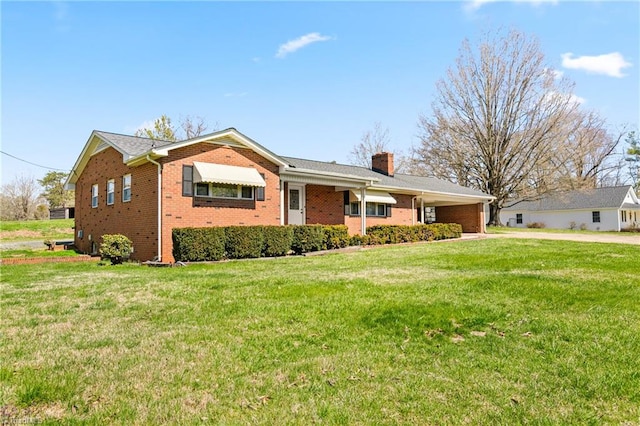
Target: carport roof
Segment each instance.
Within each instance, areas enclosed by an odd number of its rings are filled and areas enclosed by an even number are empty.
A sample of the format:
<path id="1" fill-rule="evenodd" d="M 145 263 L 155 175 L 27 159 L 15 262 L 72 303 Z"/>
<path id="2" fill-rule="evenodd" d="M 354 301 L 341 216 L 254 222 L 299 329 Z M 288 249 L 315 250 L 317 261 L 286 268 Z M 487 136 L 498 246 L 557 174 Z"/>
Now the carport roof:
<path id="1" fill-rule="evenodd" d="M 328 173 L 349 175 L 361 177 L 367 179 L 376 179 L 374 187 L 387 189 L 388 191 L 398 190 L 416 193 L 424 192 L 461 195 L 489 199 L 494 198 L 489 195 L 479 191 L 435 178 L 402 174 L 394 174 L 394 176 L 389 176 L 372 170 L 365 167 L 325 162 L 288 157 L 280 157 L 284 160 L 292 167 Z"/>

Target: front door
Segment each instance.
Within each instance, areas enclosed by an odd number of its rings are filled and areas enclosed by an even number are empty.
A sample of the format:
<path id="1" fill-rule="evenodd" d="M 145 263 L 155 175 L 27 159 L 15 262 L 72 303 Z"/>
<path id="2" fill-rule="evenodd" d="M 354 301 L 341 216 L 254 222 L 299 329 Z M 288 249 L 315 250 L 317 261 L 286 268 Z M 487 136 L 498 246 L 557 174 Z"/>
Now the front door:
<path id="1" fill-rule="evenodd" d="M 288 189 L 288 224 L 295 225 L 301 225 L 305 223 L 304 216 L 304 186 L 298 185 L 289 184 Z"/>

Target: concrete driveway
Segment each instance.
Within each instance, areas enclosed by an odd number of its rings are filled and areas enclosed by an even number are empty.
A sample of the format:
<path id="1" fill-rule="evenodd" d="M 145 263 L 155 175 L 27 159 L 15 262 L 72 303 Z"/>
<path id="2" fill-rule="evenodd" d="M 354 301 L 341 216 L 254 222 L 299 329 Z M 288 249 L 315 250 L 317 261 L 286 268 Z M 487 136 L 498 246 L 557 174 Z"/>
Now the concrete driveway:
<path id="1" fill-rule="evenodd" d="M 559 240 L 563 240 L 583 242 L 616 243 L 640 245 L 640 234 L 636 233 L 604 234 L 579 234 L 565 233 L 543 232 L 523 232 L 513 231 L 513 232 L 490 234 L 482 234 L 481 238 L 513 238 L 536 239 Z"/>

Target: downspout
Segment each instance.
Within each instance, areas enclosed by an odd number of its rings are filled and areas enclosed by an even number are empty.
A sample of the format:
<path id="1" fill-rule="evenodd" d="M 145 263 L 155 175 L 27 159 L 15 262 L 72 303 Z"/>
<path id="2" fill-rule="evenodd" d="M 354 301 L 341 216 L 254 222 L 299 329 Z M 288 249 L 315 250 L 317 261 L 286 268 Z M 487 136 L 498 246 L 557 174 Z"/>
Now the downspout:
<path id="1" fill-rule="evenodd" d="M 417 199 L 417 197 L 413 197 L 411 201 L 412 219 L 412 225 L 415 225 L 416 223 L 416 210 L 415 203 Z"/>
<path id="2" fill-rule="evenodd" d="M 148 153 L 146 159 L 151 163 L 157 165 L 158 176 L 157 180 L 158 184 L 157 192 L 158 194 L 157 207 L 158 211 L 157 218 L 158 250 L 157 259 L 159 262 L 162 261 L 162 199 L 161 195 L 162 189 L 162 165 L 158 162 L 152 159 Z"/>

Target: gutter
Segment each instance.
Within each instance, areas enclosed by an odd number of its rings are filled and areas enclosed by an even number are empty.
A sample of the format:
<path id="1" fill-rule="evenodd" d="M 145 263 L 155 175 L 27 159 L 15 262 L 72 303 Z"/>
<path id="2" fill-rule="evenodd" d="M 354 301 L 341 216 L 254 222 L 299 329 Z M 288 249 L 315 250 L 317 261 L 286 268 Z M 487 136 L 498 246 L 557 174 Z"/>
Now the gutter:
<path id="1" fill-rule="evenodd" d="M 158 210 L 157 217 L 158 252 L 157 257 L 157 261 L 162 261 L 162 200 L 161 196 L 162 188 L 162 165 L 158 162 L 152 159 L 148 153 L 146 159 L 151 163 L 157 165 L 158 175 L 157 181 L 158 185 L 157 191 L 158 195 L 157 206 Z"/>

